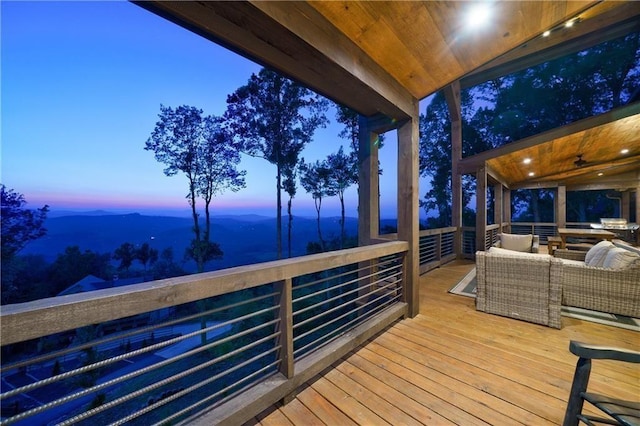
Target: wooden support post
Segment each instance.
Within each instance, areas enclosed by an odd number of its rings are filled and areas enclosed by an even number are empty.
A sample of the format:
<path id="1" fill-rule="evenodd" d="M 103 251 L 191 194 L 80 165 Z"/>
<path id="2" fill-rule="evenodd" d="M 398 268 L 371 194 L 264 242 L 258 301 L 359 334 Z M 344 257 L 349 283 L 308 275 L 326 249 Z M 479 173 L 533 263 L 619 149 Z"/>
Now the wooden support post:
<path id="1" fill-rule="evenodd" d="M 511 218 L 512 214 L 511 207 L 511 190 L 504 187 L 503 194 L 503 217 L 507 224 L 506 229 L 505 227 L 504 232 L 511 233 Z"/>
<path id="2" fill-rule="evenodd" d="M 358 172 L 359 184 L 358 195 L 359 199 L 358 212 L 358 240 L 359 246 L 369 245 L 373 239 L 378 237 L 379 231 L 379 184 L 378 145 L 376 142 L 379 135 L 371 131 L 368 119 L 363 116 L 359 116 L 359 129 Z"/>
<path id="3" fill-rule="evenodd" d="M 555 221 L 558 228 L 562 228 L 566 227 L 566 186 L 560 185 L 557 189 L 556 194 L 556 198 L 555 202 L 556 206 L 556 214 Z"/>
<path id="4" fill-rule="evenodd" d="M 461 117 L 460 94 L 460 86 L 459 81 L 455 81 L 444 89 L 445 99 L 446 99 L 451 119 L 451 135 L 452 157 L 452 181 L 451 185 L 452 191 L 452 221 L 451 226 L 456 227 L 456 232 L 454 240 L 454 251 L 458 258 L 462 258 L 462 213 L 463 209 L 462 202 L 462 184 L 459 163 L 462 158 L 462 132 Z"/>
<path id="5" fill-rule="evenodd" d="M 635 222 L 640 223 L 640 183 L 639 183 L 636 189 L 635 194 Z"/>
<path id="6" fill-rule="evenodd" d="M 626 219 L 628 223 L 629 221 L 630 223 L 630 213 L 631 215 L 630 206 L 630 190 L 626 190 L 621 193 L 620 217 Z"/>
<path id="7" fill-rule="evenodd" d="M 487 208 L 486 209 L 487 199 L 486 193 L 487 191 L 487 177 L 486 168 L 483 164 L 477 171 L 476 176 L 476 251 L 484 251 L 486 248 L 486 242 Z"/>
<path id="8" fill-rule="evenodd" d="M 380 135 L 371 130 L 371 119 L 359 115 L 359 127 L 358 176 L 359 182 L 358 195 L 359 199 L 358 212 L 358 246 L 370 245 L 379 235 L 379 175 L 378 146 L 376 142 Z M 360 274 L 359 289 L 359 295 L 364 296 L 372 290 L 371 284 L 375 278 L 366 276 L 372 274 L 376 266 L 374 261 L 368 261 L 359 263 Z M 368 301 L 364 298 L 357 303 L 363 304 Z"/>
<path id="9" fill-rule="evenodd" d="M 503 188 L 502 184 L 498 183 L 498 184 L 494 185 L 494 223 L 499 225 L 499 232 L 501 232 L 503 220 Z"/>
<path id="10" fill-rule="evenodd" d="M 275 284 L 275 287 L 280 296 L 278 301 L 280 306 L 279 313 L 279 321 L 275 331 L 280 333 L 278 337 L 278 344 L 280 347 L 278 354 L 280 362 L 279 371 L 287 378 L 292 378 L 294 374 L 293 339 L 293 325 L 292 302 L 292 279 L 288 278 Z"/>
<path id="11" fill-rule="evenodd" d="M 418 176 L 419 156 L 418 152 L 419 130 L 419 117 L 418 102 L 416 98 L 414 103 L 415 109 L 410 120 L 400 125 L 397 131 L 398 137 L 398 188 L 397 192 L 398 202 L 398 239 L 409 243 L 409 250 L 407 254 L 405 273 L 403 277 L 404 290 L 403 292 L 405 300 L 408 304 L 408 314 L 410 318 L 419 314 L 419 285 L 420 281 L 419 272 L 419 185 Z"/>

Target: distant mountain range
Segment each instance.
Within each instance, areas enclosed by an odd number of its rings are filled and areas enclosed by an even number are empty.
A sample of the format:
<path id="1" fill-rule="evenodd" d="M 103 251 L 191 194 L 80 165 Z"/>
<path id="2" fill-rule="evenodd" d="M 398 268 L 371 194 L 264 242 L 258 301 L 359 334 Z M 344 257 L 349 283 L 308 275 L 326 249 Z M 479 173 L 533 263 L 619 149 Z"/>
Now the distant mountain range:
<path id="1" fill-rule="evenodd" d="M 146 242 L 160 252 L 168 247 L 172 247 L 176 261 L 180 262 L 192 237 L 192 223 L 191 218 L 163 216 L 149 216 L 136 213 L 126 214 L 111 214 L 101 211 L 62 216 L 58 214 L 48 218 L 45 223 L 47 236 L 29 243 L 21 253 L 26 254 L 42 254 L 50 263 L 69 246 L 77 245 L 82 250 L 89 250 L 100 253 L 111 253 L 123 243 L 128 242 L 138 246 Z M 257 215 L 230 216 L 213 216 L 212 221 L 212 240 L 219 244 L 224 253 L 223 259 L 210 262 L 208 269 L 218 269 L 247 264 L 276 260 L 276 219 Z M 316 222 L 315 218 L 294 217 L 292 236 L 292 256 L 305 255 L 307 244 L 311 241 L 318 241 Z M 340 237 L 340 217 L 330 217 L 321 219 L 322 233 L 325 240 Z M 346 218 L 346 233 L 351 236 L 357 236 L 357 218 Z M 287 255 L 287 215 L 283 219 L 283 256 Z M 395 225 L 395 221 L 384 221 L 384 224 L 391 224 Z M 185 269 L 191 269 L 192 265 L 184 264 Z"/>

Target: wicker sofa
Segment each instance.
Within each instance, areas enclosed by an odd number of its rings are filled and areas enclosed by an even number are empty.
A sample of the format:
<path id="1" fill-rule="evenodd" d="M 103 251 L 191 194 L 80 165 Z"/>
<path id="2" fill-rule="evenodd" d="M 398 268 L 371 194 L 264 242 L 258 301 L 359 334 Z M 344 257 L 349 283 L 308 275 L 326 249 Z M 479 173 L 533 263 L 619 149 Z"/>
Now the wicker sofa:
<path id="1" fill-rule="evenodd" d="M 556 250 L 555 256 L 541 254 L 523 253 L 492 247 L 488 252 L 476 251 L 476 306 L 477 310 L 545 325 L 557 328 L 561 327 L 560 315 L 561 305 L 578 307 L 603 312 L 640 318 L 640 262 L 636 261 L 630 268 L 618 270 L 589 266 L 583 261 L 588 253 L 569 250 Z M 640 249 L 619 243 L 615 245 L 640 256 Z"/>
<path id="2" fill-rule="evenodd" d="M 640 318 L 640 265 L 637 261 L 634 267 L 622 270 L 615 270 L 589 266 L 584 261 L 587 253 L 578 251 L 558 249 L 554 255 L 561 260 L 561 264 L 556 264 L 554 268 L 559 268 L 559 273 L 562 289 L 562 305 L 571 306 L 604 312 Z M 640 249 L 622 243 L 616 242 L 615 246 L 640 255 Z"/>

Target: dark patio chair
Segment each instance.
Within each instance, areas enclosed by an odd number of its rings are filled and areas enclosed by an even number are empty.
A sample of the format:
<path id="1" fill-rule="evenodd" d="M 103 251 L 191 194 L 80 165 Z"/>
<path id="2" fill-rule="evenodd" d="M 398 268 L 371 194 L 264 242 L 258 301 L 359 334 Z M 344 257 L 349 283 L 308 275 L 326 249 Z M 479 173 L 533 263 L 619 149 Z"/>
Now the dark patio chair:
<path id="1" fill-rule="evenodd" d="M 579 357 L 576 367 L 564 421 L 562 426 L 576 426 L 581 421 L 589 426 L 598 423 L 617 425 L 640 425 L 640 402 L 620 400 L 586 391 L 590 375 L 592 359 L 605 359 L 625 362 L 640 363 L 640 352 L 616 348 L 589 345 L 577 342 L 571 341 L 569 347 L 570 351 Z M 582 413 L 585 400 L 606 414 L 608 417 L 596 417 Z"/>

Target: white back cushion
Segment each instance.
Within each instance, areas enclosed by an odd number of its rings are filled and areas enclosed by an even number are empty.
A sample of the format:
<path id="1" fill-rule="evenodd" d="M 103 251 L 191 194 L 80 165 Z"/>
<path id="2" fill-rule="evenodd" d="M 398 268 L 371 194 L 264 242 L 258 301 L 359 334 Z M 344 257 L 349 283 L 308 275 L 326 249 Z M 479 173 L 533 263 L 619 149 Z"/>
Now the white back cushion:
<path id="1" fill-rule="evenodd" d="M 501 248 L 521 252 L 531 252 L 532 242 L 533 237 L 531 234 L 525 235 L 508 234 L 502 233 L 500 237 Z"/>
<path id="2" fill-rule="evenodd" d="M 613 243 L 605 240 L 598 243 L 594 246 L 586 253 L 585 258 L 585 264 L 589 266 L 599 267 L 603 267 L 606 257 L 610 249 L 614 247 Z"/>

